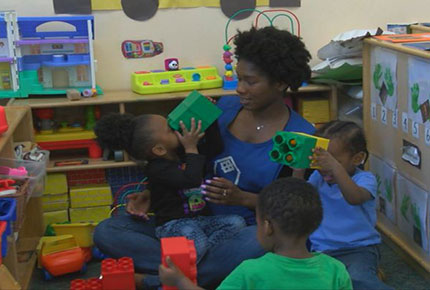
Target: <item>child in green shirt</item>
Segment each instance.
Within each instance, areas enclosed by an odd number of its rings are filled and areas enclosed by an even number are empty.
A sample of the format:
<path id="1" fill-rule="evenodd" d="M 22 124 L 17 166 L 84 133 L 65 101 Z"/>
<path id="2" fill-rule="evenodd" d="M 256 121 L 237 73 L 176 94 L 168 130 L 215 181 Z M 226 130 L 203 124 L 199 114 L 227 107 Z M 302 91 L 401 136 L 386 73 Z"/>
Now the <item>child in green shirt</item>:
<path id="1" fill-rule="evenodd" d="M 310 253 L 305 245 L 310 234 L 320 225 L 322 218 L 322 205 L 317 191 L 309 184 L 302 180 L 294 178 L 280 178 L 262 190 L 258 197 L 258 202 L 256 210 L 257 222 L 257 238 L 262 247 L 268 252 L 260 258 L 247 260 L 241 263 L 221 284 L 217 289 L 352 289 L 350 277 L 343 264 L 335 259 L 321 253 Z M 159 271 L 160 279 L 164 285 L 175 286 L 181 289 L 201 289 L 180 272 L 168 257 L 166 260 L 168 267 L 160 266 Z"/>

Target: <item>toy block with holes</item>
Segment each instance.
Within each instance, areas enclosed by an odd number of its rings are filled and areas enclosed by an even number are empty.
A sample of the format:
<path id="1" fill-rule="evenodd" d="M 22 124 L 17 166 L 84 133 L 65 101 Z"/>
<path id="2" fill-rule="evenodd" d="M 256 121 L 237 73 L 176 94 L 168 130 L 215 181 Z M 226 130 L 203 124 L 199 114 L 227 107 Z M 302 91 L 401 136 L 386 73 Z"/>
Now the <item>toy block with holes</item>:
<path id="1" fill-rule="evenodd" d="M 202 121 L 202 125 L 201 132 L 203 132 L 214 122 L 215 122 L 222 113 L 222 110 L 212 103 L 205 97 L 196 91 L 192 91 L 168 116 L 168 122 L 169 126 L 175 130 L 180 130 L 179 122 L 183 121 L 186 127 L 186 128 L 190 129 L 191 125 L 191 118 L 195 118 L 196 122 L 200 120 Z"/>
<path id="2" fill-rule="evenodd" d="M 173 237 L 169 238 L 161 238 L 161 258 L 163 265 L 167 266 L 165 258 L 169 256 L 172 261 L 182 272 L 186 276 L 195 284 L 197 285 L 197 276 L 196 257 L 197 259 L 196 251 L 194 245 L 194 241 L 188 239 L 184 237 Z M 168 290 L 177 289 L 176 287 L 172 287 L 163 285 L 163 290 Z"/>
<path id="3" fill-rule="evenodd" d="M 135 290 L 134 270 L 134 266 L 133 261 L 130 257 L 123 257 L 117 260 L 110 258 L 104 259 L 101 264 L 101 268 L 102 286 L 104 290 Z"/>
<path id="4" fill-rule="evenodd" d="M 102 281 L 100 278 L 94 277 L 86 280 L 82 279 L 78 279 L 72 280 L 70 286 L 70 290 L 103 290 Z"/>
<path id="5" fill-rule="evenodd" d="M 329 143 L 329 139 L 322 138 L 306 134 L 305 133 L 293 132 L 278 131 L 272 139 L 273 141 L 273 148 L 270 152 L 270 159 L 275 162 L 294 168 L 308 168 L 317 169 L 318 167 L 312 165 L 309 157 L 313 155 L 312 149 L 319 147 L 327 150 Z"/>

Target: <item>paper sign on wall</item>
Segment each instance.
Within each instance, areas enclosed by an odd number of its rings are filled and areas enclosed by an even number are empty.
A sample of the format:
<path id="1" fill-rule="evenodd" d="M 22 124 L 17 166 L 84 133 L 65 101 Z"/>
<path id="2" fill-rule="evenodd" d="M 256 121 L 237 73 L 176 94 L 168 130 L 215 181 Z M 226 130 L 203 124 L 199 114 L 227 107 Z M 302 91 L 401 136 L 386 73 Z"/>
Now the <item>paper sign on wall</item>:
<path id="1" fill-rule="evenodd" d="M 408 112 L 409 118 L 416 122 L 420 124 L 430 122 L 430 62 L 426 61 L 413 57 L 409 57 L 408 61 L 409 79 L 408 83 L 409 87 L 408 92 Z"/>
<path id="2" fill-rule="evenodd" d="M 372 51 L 371 56 L 371 101 L 385 107 L 390 110 L 394 111 L 397 107 L 397 55 L 391 51 L 376 46 Z"/>
<path id="3" fill-rule="evenodd" d="M 412 182 L 400 174 L 397 174 L 397 217 L 398 215 L 397 223 L 401 231 L 405 233 L 413 241 L 427 252 L 429 252 L 428 237 L 426 222 L 426 219 L 428 207 L 428 193 Z"/>
<path id="4" fill-rule="evenodd" d="M 395 212 L 396 196 L 394 191 L 395 169 L 382 160 L 377 157 L 373 155 L 370 155 L 370 171 L 376 176 L 377 182 L 377 193 L 376 202 L 378 211 L 384 215 L 394 224 L 396 223 Z"/>

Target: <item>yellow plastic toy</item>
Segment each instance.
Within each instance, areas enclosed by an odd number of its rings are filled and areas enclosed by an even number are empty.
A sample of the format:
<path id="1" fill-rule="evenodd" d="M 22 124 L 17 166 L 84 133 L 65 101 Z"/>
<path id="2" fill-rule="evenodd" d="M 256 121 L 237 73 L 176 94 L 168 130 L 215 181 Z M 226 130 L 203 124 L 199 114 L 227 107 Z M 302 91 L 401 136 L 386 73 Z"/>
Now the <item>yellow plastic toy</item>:
<path id="1" fill-rule="evenodd" d="M 56 235 L 70 235 L 74 236 L 80 248 L 81 247 L 91 247 L 93 244 L 93 232 L 95 227 L 98 223 L 72 223 L 70 224 L 51 224 L 54 230 Z"/>
<path id="2" fill-rule="evenodd" d="M 197 90 L 202 89 L 217 88 L 222 86 L 222 79 L 218 74 L 216 67 L 210 66 L 200 67 L 179 70 L 167 71 L 142 71 L 133 73 L 131 79 L 131 86 L 133 91 L 139 94 L 151 94 L 172 92 Z"/>

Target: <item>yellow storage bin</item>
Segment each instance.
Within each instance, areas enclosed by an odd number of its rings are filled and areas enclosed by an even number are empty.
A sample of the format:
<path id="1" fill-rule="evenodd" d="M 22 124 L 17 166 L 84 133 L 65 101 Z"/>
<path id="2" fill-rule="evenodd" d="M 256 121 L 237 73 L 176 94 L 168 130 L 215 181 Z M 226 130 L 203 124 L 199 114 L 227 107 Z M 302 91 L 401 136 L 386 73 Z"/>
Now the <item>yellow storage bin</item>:
<path id="1" fill-rule="evenodd" d="M 59 195 L 66 194 L 68 193 L 68 189 L 67 180 L 66 174 L 60 173 L 51 173 L 46 175 L 45 180 L 45 186 L 44 195 Z"/>
<path id="2" fill-rule="evenodd" d="M 97 206 L 112 205 L 112 196 L 110 186 L 106 184 L 102 184 L 100 185 L 91 185 L 71 187 L 70 190 L 70 208 L 81 208 Z"/>
<path id="3" fill-rule="evenodd" d="M 67 222 L 69 221 L 68 212 L 67 210 L 59 210 L 61 211 L 44 212 L 43 214 L 43 218 L 44 228 L 46 228 L 46 226 L 50 224 L 57 223 Z"/>
<path id="4" fill-rule="evenodd" d="M 299 98 L 298 105 L 298 111 L 301 116 L 311 123 L 316 124 L 321 123 L 325 123 L 330 121 L 330 107 L 329 100 L 325 99 L 314 98 L 310 99 Z"/>
<path id="5" fill-rule="evenodd" d="M 51 224 L 57 236 L 58 235 L 73 235 L 78 243 L 79 247 L 91 247 L 93 244 L 93 235 L 94 229 L 97 223 L 73 223 L 69 224 Z"/>
<path id="6" fill-rule="evenodd" d="M 97 206 L 99 207 L 77 208 L 70 208 L 69 210 L 70 220 L 72 223 L 87 222 L 99 222 L 109 217 L 110 210 L 110 206 Z"/>

